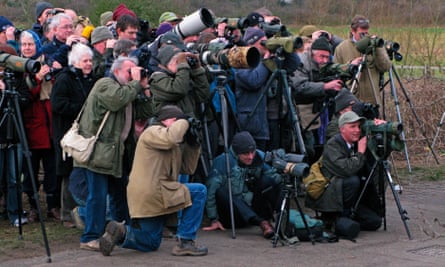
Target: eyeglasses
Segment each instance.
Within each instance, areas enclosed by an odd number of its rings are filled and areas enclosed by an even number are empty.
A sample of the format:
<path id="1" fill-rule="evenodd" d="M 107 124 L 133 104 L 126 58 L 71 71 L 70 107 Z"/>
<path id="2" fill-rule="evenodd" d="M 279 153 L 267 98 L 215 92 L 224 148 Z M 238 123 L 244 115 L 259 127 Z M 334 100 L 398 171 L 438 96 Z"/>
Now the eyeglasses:
<path id="1" fill-rule="evenodd" d="M 71 24 L 67 24 L 67 25 L 60 26 L 57 28 L 68 30 L 68 29 L 72 29 L 75 27 Z"/>

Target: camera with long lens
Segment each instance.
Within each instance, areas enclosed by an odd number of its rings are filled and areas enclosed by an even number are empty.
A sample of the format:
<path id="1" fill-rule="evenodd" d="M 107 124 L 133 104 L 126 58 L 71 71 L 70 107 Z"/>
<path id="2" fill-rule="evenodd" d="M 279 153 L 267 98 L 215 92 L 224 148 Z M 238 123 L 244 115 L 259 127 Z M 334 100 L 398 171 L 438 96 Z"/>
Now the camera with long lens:
<path id="1" fill-rule="evenodd" d="M 355 45 L 358 51 L 362 54 L 370 54 L 373 50 L 374 52 L 375 48 L 383 47 L 385 42 L 384 39 L 377 37 L 372 37 L 368 35 L 362 35 L 361 39 L 355 43 Z"/>
<path id="2" fill-rule="evenodd" d="M 305 155 L 301 154 L 285 153 L 284 149 L 276 149 L 265 153 L 264 161 L 269 164 L 270 164 L 275 168 L 280 171 L 288 174 L 293 177 L 306 177 L 309 173 L 310 168 L 308 164 L 304 163 Z"/>
<path id="3" fill-rule="evenodd" d="M 358 66 L 350 64 L 346 64 L 332 63 L 332 62 L 325 65 L 320 68 L 320 75 L 321 79 L 317 81 L 327 82 L 338 79 L 342 80 L 344 84 L 347 81 L 352 79 L 358 70 Z"/>
<path id="4" fill-rule="evenodd" d="M 362 134 L 368 136 L 367 147 L 376 159 L 381 158 L 386 158 L 391 151 L 399 151 L 403 150 L 404 146 L 404 141 L 399 137 L 403 130 L 403 125 L 398 122 L 387 122 L 382 124 L 376 125 L 373 120 L 366 120 L 361 126 L 361 130 Z"/>
<path id="5" fill-rule="evenodd" d="M 2 52 L 4 51 L 0 51 L 0 66 L 2 66 L 14 72 L 34 73 L 32 74 L 34 74 L 40 71 L 41 66 L 40 62 L 30 59 L 20 57 L 5 53 Z"/>
<path id="6" fill-rule="evenodd" d="M 295 49 L 300 49 L 303 45 L 303 41 L 301 37 L 292 37 L 294 36 L 282 37 L 275 36 L 270 38 L 269 38 L 261 43 L 264 46 L 271 52 L 275 53 L 278 49 L 283 48 L 284 51 L 288 53 L 294 53 Z"/>
<path id="7" fill-rule="evenodd" d="M 202 8 L 189 15 L 184 17 L 182 21 L 171 30 L 178 35 L 183 39 L 189 36 L 195 35 L 199 33 L 203 30 L 209 27 L 213 26 L 214 22 L 213 17 L 210 11 L 206 8 Z"/>
<path id="8" fill-rule="evenodd" d="M 212 65 L 216 64 L 222 67 L 227 69 L 231 67 L 236 68 L 252 68 L 256 67 L 259 63 L 261 59 L 261 55 L 257 48 L 253 47 L 247 47 L 235 46 L 231 48 L 225 48 L 225 43 L 211 43 L 199 45 L 197 48 L 202 64 L 208 65 Z"/>
<path id="9" fill-rule="evenodd" d="M 398 52 L 400 48 L 400 44 L 399 43 L 387 40 L 384 43 L 384 47 L 385 47 L 389 56 L 391 60 L 394 59 L 397 61 L 401 61 L 403 58 L 403 56 Z"/>

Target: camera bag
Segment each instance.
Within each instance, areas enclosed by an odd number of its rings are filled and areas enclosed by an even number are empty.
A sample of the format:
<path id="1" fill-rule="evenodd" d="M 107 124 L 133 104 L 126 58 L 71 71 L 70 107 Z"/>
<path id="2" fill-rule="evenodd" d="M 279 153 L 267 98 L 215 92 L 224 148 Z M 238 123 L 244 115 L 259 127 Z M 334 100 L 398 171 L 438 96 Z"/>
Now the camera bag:
<path id="1" fill-rule="evenodd" d="M 325 177 L 321 171 L 322 163 L 321 164 L 322 157 L 320 157 L 320 159 L 311 166 L 309 175 L 302 180 L 306 190 L 306 192 L 309 196 L 310 197 L 315 200 L 319 198 L 324 193 L 325 189 L 329 186 L 330 180 L 326 177 Z"/>

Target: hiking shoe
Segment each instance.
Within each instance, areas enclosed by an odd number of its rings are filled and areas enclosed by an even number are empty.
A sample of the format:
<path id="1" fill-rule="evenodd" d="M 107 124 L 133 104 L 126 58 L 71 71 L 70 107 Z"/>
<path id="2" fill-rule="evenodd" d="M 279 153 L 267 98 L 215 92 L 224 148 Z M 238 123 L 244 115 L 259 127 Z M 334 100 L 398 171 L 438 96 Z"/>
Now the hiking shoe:
<path id="1" fill-rule="evenodd" d="M 76 207 L 70 212 L 76 228 L 80 229 L 84 229 L 85 227 L 84 223 L 80 216 L 78 212 L 78 207 Z"/>
<path id="2" fill-rule="evenodd" d="M 105 256 L 109 256 L 111 253 L 114 247 L 117 243 L 121 243 L 124 240 L 126 232 L 126 228 L 123 221 L 121 224 L 115 221 L 110 221 L 107 225 L 105 231 L 105 232 L 99 240 L 99 245 L 101 253 Z"/>
<path id="3" fill-rule="evenodd" d="M 209 250 L 205 247 L 195 245 L 197 244 L 192 240 L 188 240 L 180 239 L 177 245 L 173 247 L 172 251 L 172 255 L 177 256 L 202 256 L 207 255 L 208 251 Z"/>
<path id="4" fill-rule="evenodd" d="M 28 223 L 28 219 L 25 217 L 21 217 L 21 225 L 24 225 Z M 13 226 L 15 227 L 19 227 L 20 223 L 19 225 L 20 221 L 19 223 L 19 218 L 18 218 L 14 220 Z"/>
<path id="5" fill-rule="evenodd" d="M 81 241 L 80 245 L 80 249 L 94 251 L 99 251 L 99 241 L 97 240 L 93 240 L 88 242 L 82 243 Z"/>
<path id="6" fill-rule="evenodd" d="M 272 226 L 268 221 L 265 220 L 260 223 L 260 228 L 262 229 L 263 233 L 263 237 L 268 239 L 273 237 L 274 233 L 274 230 Z"/>

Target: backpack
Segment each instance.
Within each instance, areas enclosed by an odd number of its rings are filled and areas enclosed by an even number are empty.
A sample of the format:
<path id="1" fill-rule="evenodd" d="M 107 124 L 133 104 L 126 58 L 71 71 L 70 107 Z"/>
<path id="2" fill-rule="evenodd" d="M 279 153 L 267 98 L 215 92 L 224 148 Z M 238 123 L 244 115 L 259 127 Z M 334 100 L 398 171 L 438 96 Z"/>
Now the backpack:
<path id="1" fill-rule="evenodd" d="M 319 198 L 324 193 L 325 189 L 329 186 L 330 180 L 324 176 L 322 172 L 321 173 L 322 161 L 322 157 L 320 157 L 320 159 L 313 164 L 311 166 L 309 175 L 302 180 L 304 185 L 306 189 L 306 193 L 313 199 L 315 200 Z"/>

